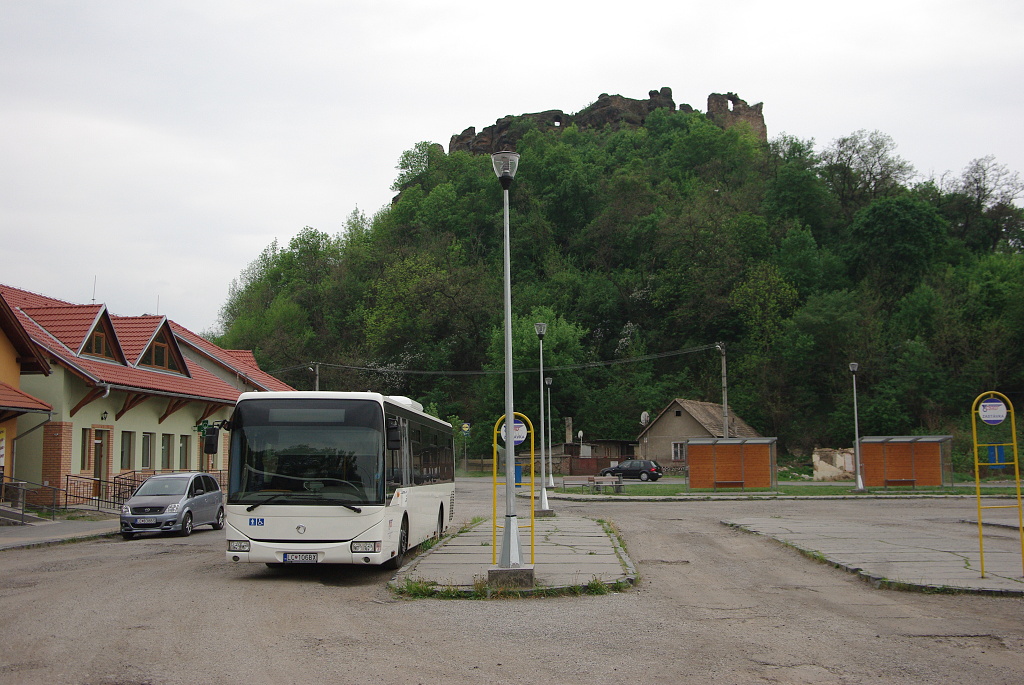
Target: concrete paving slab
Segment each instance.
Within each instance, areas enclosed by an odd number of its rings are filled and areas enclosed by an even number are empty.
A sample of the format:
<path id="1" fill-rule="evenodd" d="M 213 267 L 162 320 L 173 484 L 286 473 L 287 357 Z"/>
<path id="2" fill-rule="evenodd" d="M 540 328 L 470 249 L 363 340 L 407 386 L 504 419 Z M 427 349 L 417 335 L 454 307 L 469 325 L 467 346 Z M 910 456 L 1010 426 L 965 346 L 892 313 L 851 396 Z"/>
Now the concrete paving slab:
<path id="1" fill-rule="evenodd" d="M 984 539 L 985 576 L 981 576 L 981 563 L 976 525 L 946 526 L 928 528 L 895 524 L 882 526 L 845 522 L 833 525 L 803 518 L 783 517 L 737 519 L 722 523 L 771 538 L 859 575 L 877 585 L 910 587 L 925 591 L 953 591 L 1024 596 L 1024 564 L 1017 530 L 1002 529 L 991 536 L 988 528 Z"/>
<path id="2" fill-rule="evenodd" d="M 536 589 L 554 589 L 584 585 L 596 579 L 606 584 L 613 584 L 620 581 L 631 583 L 637 578 L 634 566 L 616 540 L 594 519 L 558 515 L 535 519 L 532 554 L 529 529 L 520 529 L 520 543 L 523 553 L 523 564 L 534 564 Z M 439 587 L 472 593 L 485 585 L 488 573 L 497 555 L 492 545 L 493 531 L 490 521 L 485 521 L 444 540 L 402 568 L 391 583 L 399 587 L 409 580 L 430 582 Z M 501 544 L 500 530 L 496 541 Z"/>

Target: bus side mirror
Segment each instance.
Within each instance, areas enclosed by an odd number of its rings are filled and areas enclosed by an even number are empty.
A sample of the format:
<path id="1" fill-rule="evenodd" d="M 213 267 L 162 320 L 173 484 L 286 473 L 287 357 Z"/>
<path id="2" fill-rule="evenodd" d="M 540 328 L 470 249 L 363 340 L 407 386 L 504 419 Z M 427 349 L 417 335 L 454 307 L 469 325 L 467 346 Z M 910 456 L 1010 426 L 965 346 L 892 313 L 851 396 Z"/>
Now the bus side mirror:
<path id="1" fill-rule="evenodd" d="M 204 454 L 210 455 L 219 453 L 220 449 L 220 429 L 215 427 L 207 427 L 204 433 L 203 442 L 203 450 Z"/>
<path id="2" fill-rule="evenodd" d="M 401 433 L 401 429 L 396 419 L 389 419 L 387 423 L 386 434 L 386 450 L 401 450 L 402 446 Z"/>

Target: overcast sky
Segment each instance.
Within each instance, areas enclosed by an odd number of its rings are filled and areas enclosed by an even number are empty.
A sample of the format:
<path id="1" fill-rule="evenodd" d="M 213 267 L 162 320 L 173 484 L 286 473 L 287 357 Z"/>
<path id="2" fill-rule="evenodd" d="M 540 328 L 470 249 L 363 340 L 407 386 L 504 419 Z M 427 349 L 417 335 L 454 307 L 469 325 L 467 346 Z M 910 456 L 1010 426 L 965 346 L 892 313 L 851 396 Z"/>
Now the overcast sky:
<path id="1" fill-rule="evenodd" d="M 807 2 L 792 0 L 570 2 L 211 0 L 0 0 L 0 282 L 78 303 L 104 301 L 115 315 L 161 313 L 199 333 L 214 329 L 231 281 L 275 238 L 284 244 L 306 225 L 334 235 L 356 207 L 370 216 L 389 202 L 399 156 L 419 141 L 443 143 L 470 125 L 482 129 L 504 115 L 559 109 L 574 114 L 605 93 L 645 99 L 649 90 L 669 86 L 676 101 L 704 111 L 708 93 L 733 91 L 750 104 L 762 102 L 770 138 L 783 132 L 824 145 L 859 129 L 880 130 L 896 140 L 897 152 L 925 176 L 958 173 L 974 158 L 995 154 L 996 161 L 1024 174 L 1023 94 L 1024 6 L 1019 0 Z"/>

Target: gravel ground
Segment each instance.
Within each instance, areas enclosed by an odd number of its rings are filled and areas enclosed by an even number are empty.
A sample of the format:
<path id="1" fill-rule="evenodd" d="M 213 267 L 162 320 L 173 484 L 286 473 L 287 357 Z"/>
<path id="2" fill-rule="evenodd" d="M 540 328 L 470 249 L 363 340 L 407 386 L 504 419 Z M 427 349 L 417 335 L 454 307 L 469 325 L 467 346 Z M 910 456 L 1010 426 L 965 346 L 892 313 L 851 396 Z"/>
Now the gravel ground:
<path id="1" fill-rule="evenodd" d="M 255 565 L 235 566 L 224 562 L 222 533 L 204 529 L 187 538 L 114 539 L 0 553 L 0 608 L 3 618 L 0 683 L 67 683 L 105 685 L 193 683 L 549 683 L 903 683 L 1024 683 L 1024 603 L 1021 599 L 916 594 L 877 589 L 764 538 L 727 528 L 720 521 L 741 516 L 771 516 L 799 509 L 837 517 L 874 517 L 880 522 L 911 516 L 940 518 L 955 516 L 942 501 L 876 502 L 796 502 L 578 503 L 553 501 L 554 510 L 610 520 L 620 532 L 642 578 L 634 589 L 612 595 L 513 600 L 401 600 L 387 591 L 388 571 L 362 567 L 299 567 L 277 571 Z M 460 480 L 457 522 L 490 513 L 489 483 L 479 479 Z"/>

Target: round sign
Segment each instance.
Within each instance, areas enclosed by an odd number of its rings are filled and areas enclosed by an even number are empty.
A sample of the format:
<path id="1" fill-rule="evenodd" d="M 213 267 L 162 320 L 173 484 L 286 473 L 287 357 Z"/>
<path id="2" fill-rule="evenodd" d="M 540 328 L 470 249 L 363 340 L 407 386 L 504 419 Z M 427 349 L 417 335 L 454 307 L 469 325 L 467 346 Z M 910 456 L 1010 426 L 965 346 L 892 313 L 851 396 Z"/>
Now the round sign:
<path id="1" fill-rule="evenodd" d="M 978 410 L 980 419 L 987 424 L 992 425 L 997 425 L 1003 422 L 1007 415 L 1007 407 L 999 398 L 988 398 L 981 402 Z"/>
<path id="2" fill-rule="evenodd" d="M 514 420 L 514 444 L 517 446 L 524 442 L 527 436 L 527 426 L 518 418 Z M 506 440 L 506 433 L 505 424 L 503 423 L 501 430 L 501 438 L 504 443 Z"/>

